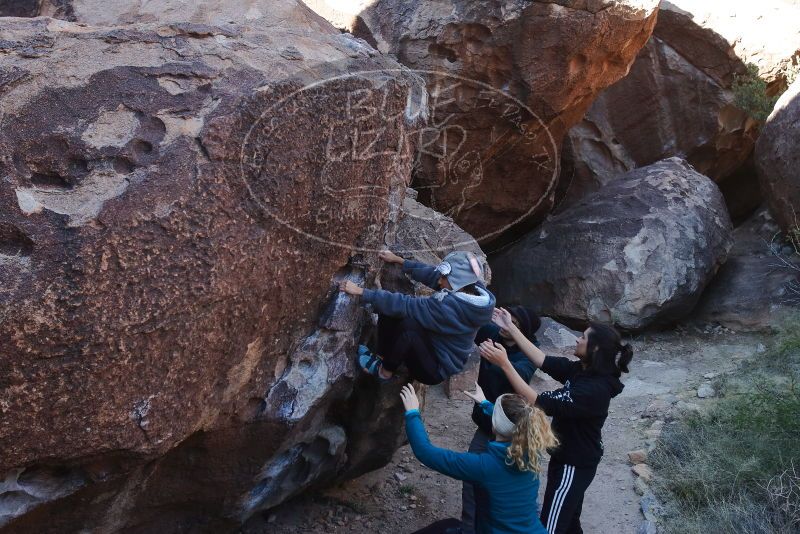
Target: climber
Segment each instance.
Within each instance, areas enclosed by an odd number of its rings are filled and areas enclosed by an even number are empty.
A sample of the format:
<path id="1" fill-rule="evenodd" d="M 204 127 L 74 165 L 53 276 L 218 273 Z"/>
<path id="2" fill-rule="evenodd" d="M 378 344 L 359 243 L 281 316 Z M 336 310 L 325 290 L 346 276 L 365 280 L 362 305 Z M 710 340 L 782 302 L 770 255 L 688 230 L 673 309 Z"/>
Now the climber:
<path id="1" fill-rule="evenodd" d="M 453 478 L 478 484 L 486 489 L 490 505 L 486 522 L 476 524 L 478 532 L 493 533 L 547 534 L 537 515 L 537 504 L 542 455 L 544 451 L 557 446 L 558 442 L 544 413 L 528 403 L 518 394 L 507 394 L 500 396 L 495 404 L 487 402 L 479 386 L 469 395 L 491 418 L 495 440 L 490 442 L 485 453 L 460 453 L 435 447 L 430 442 L 419 412 L 419 403 L 412 385 L 407 383 L 402 389 L 401 398 L 406 410 L 406 432 L 414 455 L 427 467 Z M 427 534 L 459 532 L 460 522 L 455 519 L 448 519 L 434 524 L 417 532 Z"/>
<path id="2" fill-rule="evenodd" d="M 537 369 L 520 349 L 508 331 L 493 322 L 481 327 L 474 342 L 479 345 L 484 341 L 491 340 L 502 345 L 506 350 L 511 364 L 526 383 L 530 381 Z M 463 534 L 475 534 L 476 514 L 483 515 L 488 513 L 488 498 L 483 487 L 464 481 L 462 493 L 462 508 L 461 529 Z M 501 369 L 485 359 L 481 359 L 477 384 L 481 388 L 489 402 L 494 403 L 500 395 L 514 392 L 513 388 Z M 491 417 L 486 415 L 478 403 L 473 408 L 472 419 L 477 426 L 467 451 L 476 453 L 485 452 L 492 437 L 492 428 Z M 522 306 L 508 308 L 512 316 L 511 320 L 527 339 L 537 344 L 535 333 L 541 325 L 539 317 L 531 310 Z"/>
<path id="3" fill-rule="evenodd" d="M 537 393 L 515 370 L 502 346 L 485 340 L 480 346 L 481 356 L 501 368 L 517 392 L 552 418 L 552 427 L 560 441 L 559 447 L 551 452 L 546 490 L 540 519 L 550 534 L 582 533 L 580 518 L 584 494 L 594 477 L 603 453 L 602 428 L 606 420 L 611 399 L 622 391 L 621 373 L 628 373 L 633 354 L 632 346 L 622 343 L 619 333 L 610 326 L 592 322 L 577 341 L 574 355 L 578 357 L 578 362 L 567 358 L 547 356 L 524 337 L 514 324 L 508 311 L 501 309 L 494 311 L 493 320 L 507 330 L 534 365 L 565 386 L 554 391 Z"/>
<path id="4" fill-rule="evenodd" d="M 436 267 L 404 259 L 389 251 L 382 251 L 378 256 L 385 262 L 401 264 L 404 273 L 437 291 L 431 297 L 418 297 L 377 289 L 364 289 L 349 281 L 340 283 L 340 290 L 352 295 L 360 295 L 363 302 L 371 304 L 379 315 L 378 328 L 377 354 L 373 354 L 366 346 L 359 346 L 359 365 L 366 372 L 377 377 L 382 382 L 389 382 L 401 364 L 405 364 L 414 380 L 431 386 L 462 370 L 470 353 L 475 348 L 474 339 L 479 328 L 491 320 L 495 297 L 486 288 L 482 280 L 483 271 L 475 255 L 469 252 L 452 252 Z"/>

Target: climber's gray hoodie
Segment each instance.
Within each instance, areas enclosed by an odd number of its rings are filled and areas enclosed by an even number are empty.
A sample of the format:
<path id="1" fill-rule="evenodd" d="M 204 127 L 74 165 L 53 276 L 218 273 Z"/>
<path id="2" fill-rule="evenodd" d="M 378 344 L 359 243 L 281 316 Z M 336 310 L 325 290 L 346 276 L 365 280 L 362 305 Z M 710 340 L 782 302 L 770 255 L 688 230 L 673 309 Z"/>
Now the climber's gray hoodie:
<path id="1" fill-rule="evenodd" d="M 494 295 L 486 289 L 482 282 L 477 282 L 476 287 L 480 296 L 446 290 L 440 290 L 429 297 L 417 297 L 381 290 L 364 289 L 362 298 L 363 302 L 372 304 L 377 313 L 394 317 L 408 317 L 416 319 L 430 334 L 431 342 L 439 361 L 439 372 L 442 379 L 446 378 L 461 371 L 474 347 L 474 339 L 479 328 L 491 321 L 493 309 L 496 301 Z M 438 280 L 441 275 L 434 267 L 405 259 L 402 270 L 412 278 L 434 289 L 438 289 Z"/>

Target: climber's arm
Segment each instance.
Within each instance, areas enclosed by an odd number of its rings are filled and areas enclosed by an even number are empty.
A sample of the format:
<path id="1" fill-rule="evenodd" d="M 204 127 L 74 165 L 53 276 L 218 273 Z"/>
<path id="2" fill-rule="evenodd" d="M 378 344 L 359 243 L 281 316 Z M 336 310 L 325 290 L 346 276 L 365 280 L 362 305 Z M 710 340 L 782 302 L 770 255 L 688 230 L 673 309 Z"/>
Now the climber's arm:
<path id="1" fill-rule="evenodd" d="M 392 317 L 411 317 L 427 328 L 435 329 L 437 325 L 445 324 L 449 322 L 447 315 L 442 308 L 442 304 L 431 297 L 415 297 L 403 294 L 377 289 L 363 289 L 362 296 L 362 302 L 372 304 L 377 313 Z"/>
<path id="2" fill-rule="evenodd" d="M 410 278 L 423 284 L 435 290 L 440 289 L 439 280 L 442 275 L 433 267 L 424 263 L 409 260 L 405 260 L 402 267 L 403 272 L 409 276 Z"/>

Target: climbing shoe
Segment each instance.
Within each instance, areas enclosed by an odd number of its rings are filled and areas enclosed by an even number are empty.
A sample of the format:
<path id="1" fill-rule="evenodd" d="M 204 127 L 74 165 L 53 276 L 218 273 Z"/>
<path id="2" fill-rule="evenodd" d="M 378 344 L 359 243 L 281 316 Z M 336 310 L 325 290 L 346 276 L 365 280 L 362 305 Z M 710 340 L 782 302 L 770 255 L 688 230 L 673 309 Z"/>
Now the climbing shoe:
<path id="1" fill-rule="evenodd" d="M 386 383 L 390 382 L 393 378 L 383 378 L 380 374 L 380 369 L 382 365 L 382 361 L 380 357 L 371 353 L 367 347 L 360 345 L 359 350 L 358 363 L 362 370 L 367 373 L 376 377 L 380 381 Z"/>

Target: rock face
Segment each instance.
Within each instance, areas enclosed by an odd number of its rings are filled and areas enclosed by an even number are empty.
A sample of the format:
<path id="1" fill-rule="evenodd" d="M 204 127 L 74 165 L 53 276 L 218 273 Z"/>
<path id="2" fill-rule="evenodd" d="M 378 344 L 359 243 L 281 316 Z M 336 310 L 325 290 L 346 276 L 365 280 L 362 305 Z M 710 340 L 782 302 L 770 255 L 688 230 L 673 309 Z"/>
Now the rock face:
<path id="1" fill-rule="evenodd" d="M 682 317 L 692 309 L 705 286 L 725 259 L 732 244 L 731 225 L 721 194 L 715 184 L 678 158 L 670 159 L 636 170 L 547 221 L 538 229 L 493 257 L 494 289 L 499 301 L 521 303 L 538 308 L 542 314 L 579 324 L 591 320 L 613 323 L 626 330 L 638 330 L 647 326 L 668 323 Z"/>
<path id="2" fill-rule="evenodd" d="M 290 14 L 293 20 L 318 30 L 326 31 L 330 29 L 329 25 L 308 11 L 296 9 L 297 2 L 287 2 L 285 6 L 280 5 L 272 0 L 206 0 L 200 3 L 188 0 L 161 0 L 145 2 L 131 2 L 127 0 L 41 0 L 33 3 L 38 5 L 38 9 L 34 15 L 46 16 L 93 25 L 115 25 L 139 23 L 154 23 L 177 22 L 218 25 L 235 24 L 253 24 L 260 20 L 267 24 L 276 20 L 281 13 Z"/>
<path id="3" fill-rule="evenodd" d="M 378 467 L 389 460 L 402 435 L 397 388 L 381 388 L 356 376 L 352 357 L 366 318 L 358 304 L 336 291 L 335 282 L 344 279 L 372 283 L 378 263 L 374 251 L 391 242 L 412 163 L 413 145 L 405 130 L 416 128 L 422 81 L 351 36 L 343 35 L 301 4 L 268 1 L 260 25 L 225 25 L 173 22 L 102 27 L 45 18 L 1 20 L 0 99 L 4 127 L 0 132 L 0 475 L 0 532 L 157 532 L 230 530 L 254 513 L 307 488 Z M 374 75 L 348 76 L 355 71 L 375 71 Z"/>
<path id="4" fill-rule="evenodd" d="M 743 175 L 734 175 L 748 160 L 758 134 L 758 123 L 734 105 L 733 77 L 746 73 L 746 64 L 754 64 L 763 78 L 775 85 L 774 90 L 784 81 L 785 72 L 800 50 L 800 7 L 778 0 L 762 2 L 705 0 L 678 0 L 673 2 L 662 2 L 653 36 L 638 56 L 628 75 L 599 96 L 582 121 L 570 130 L 565 150 L 568 188 L 563 194 L 568 205 L 587 193 L 601 188 L 611 180 L 629 170 L 673 156 L 683 157 L 699 171 L 718 182 L 730 205 L 738 212 L 750 213 L 760 203 L 753 169 L 746 169 Z M 729 197 L 745 188 L 749 202 Z"/>
<path id="5" fill-rule="evenodd" d="M 787 68 L 800 51 L 800 28 L 798 22 L 800 15 L 800 4 L 793 0 L 768 0 L 757 3 L 740 0 L 673 0 L 662 3 L 655 35 L 668 42 L 674 43 L 673 48 L 684 57 L 694 58 L 697 66 L 714 78 L 724 83 L 731 83 L 741 63 L 752 64 L 758 68 L 759 75 L 770 82 L 776 82 L 785 77 Z M 683 27 L 688 22 L 692 24 L 687 28 Z"/>
<path id="6" fill-rule="evenodd" d="M 785 251 L 778 242 L 769 245 L 779 229 L 763 209 L 734 230 L 734 245 L 727 260 L 706 290 L 692 315 L 693 320 L 705 323 L 718 323 L 738 331 L 765 331 L 779 327 L 787 315 L 796 312 L 800 297 L 791 290 L 790 284 L 797 284 L 800 273 L 800 263 L 795 252 L 789 247 Z"/>
<path id="7" fill-rule="evenodd" d="M 409 189 L 403 203 L 401 218 L 398 224 L 396 233 L 397 247 L 396 252 L 405 257 L 414 256 L 417 260 L 433 265 L 438 264 L 448 253 L 456 251 L 469 251 L 474 253 L 480 262 L 485 274 L 485 283 L 491 283 L 491 271 L 485 255 L 474 238 L 462 229 L 450 218 L 418 202 L 416 191 Z"/>
<path id="8" fill-rule="evenodd" d="M 756 163 L 762 191 L 772 214 L 781 227 L 786 230 L 798 225 L 799 221 L 797 213 L 800 209 L 800 80 L 797 80 L 779 99 L 767 121 L 756 147 Z"/>
<path id="9" fill-rule="evenodd" d="M 381 0 L 362 8 L 363 2 L 332 2 L 309 0 L 309 4 L 321 13 L 425 76 L 429 90 L 430 119 L 426 128 L 420 131 L 413 186 L 420 191 L 420 201 L 451 217 L 483 245 L 497 239 L 504 231 L 529 227 L 551 210 L 558 178 L 561 141 L 568 128 L 579 121 L 597 94 L 626 74 L 638 51 L 650 36 L 655 20 L 657 1 L 608 1 L 594 2 L 513 0 L 503 3 L 456 0 L 429 2 L 402 0 Z"/>

